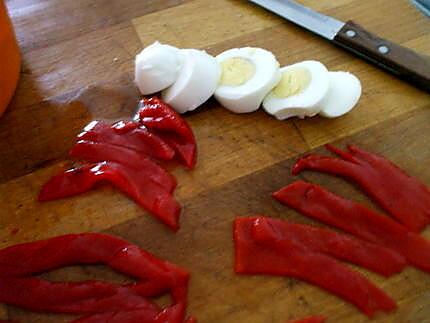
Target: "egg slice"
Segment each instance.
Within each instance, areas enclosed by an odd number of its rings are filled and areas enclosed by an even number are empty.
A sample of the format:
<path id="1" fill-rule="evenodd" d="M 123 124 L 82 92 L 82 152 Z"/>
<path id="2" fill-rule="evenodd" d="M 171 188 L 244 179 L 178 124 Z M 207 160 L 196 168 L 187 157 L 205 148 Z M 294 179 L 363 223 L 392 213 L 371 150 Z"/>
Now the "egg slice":
<path id="1" fill-rule="evenodd" d="M 140 91 L 143 95 L 151 94 L 162 90 L 173 84 L 177 78 L 182 65 L 183 59 L 181 51 L 175 47 L 156 42 L 141 51 L 135 58 L 135 82 Z"/>
<path id="2" fill-rule="evenodd" d="M 185 49 L 180 52 L 182 52 L 184 58 L 184 62 L 177 79 L 171 86 L 162 92 L 162 97 L 164 101 L 171 105 L 174 109 L 180 113 L 190 111 L 195 109 L 207 100 L 214 93 L 219 81 L 221 70 L 215 58 L 204 51 L 193 49 Z"/>
<path id="3" fill-rule="evenodd" d="M 226 108 L 235 113 L 243 113 L 252 112 L 258 109 L 267 93 L 277 84 L 280 78 L 279 64 L 274 55 L 269 51 L 259 48 L 246 47 L 244 48 L 236 48 L 228 50 L 218 55 L 216 58 L 221 67 L 222 72 L 219 86 L 215 92 L 215 98 Z"/>
<path id="4" fill-rule="evenodd" d="M 329 85 L 329 76 L 327 68 L 321 63 L 317 61 L 305 61 L 281 68 L 281 80 L 276 86 L 266 97 L 263 102 L 263 107 L 267 113 L 274 115 L 277 119 L 282 120 L 292 117 L 297 116 L 302 118 L 308 116 L 315 116 L 321 109 L 320 104 L 328 91 Z"/>
<path id="5" fill-rule="evenodd" d="M 351 73 L 338 71 L 340 72 L 329 72 L 329 89 L 326 95 L 320 104 L 323 109 L 318 113 L 322 116 L 329 118 L 338 117 L 347 113 L 356 105 L 361 95 L 361 84 L 359 79 Z"/>

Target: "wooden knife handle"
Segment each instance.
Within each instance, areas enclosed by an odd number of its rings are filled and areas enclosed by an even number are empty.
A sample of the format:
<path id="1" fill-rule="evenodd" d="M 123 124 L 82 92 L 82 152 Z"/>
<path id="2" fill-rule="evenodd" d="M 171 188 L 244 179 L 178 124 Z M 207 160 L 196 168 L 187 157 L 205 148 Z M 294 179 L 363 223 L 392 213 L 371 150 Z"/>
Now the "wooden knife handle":
<path id="1" fill-rule="evenodd" d="M 418 54 L 412 50 L 393 43 L 378 37 L 371 33 L 352 21 L 348 21 L 334 38 L 334 42 L 338 45 L 343 47 L 368 60 L 401 78 L 430 93 L 430 58 Z"/>

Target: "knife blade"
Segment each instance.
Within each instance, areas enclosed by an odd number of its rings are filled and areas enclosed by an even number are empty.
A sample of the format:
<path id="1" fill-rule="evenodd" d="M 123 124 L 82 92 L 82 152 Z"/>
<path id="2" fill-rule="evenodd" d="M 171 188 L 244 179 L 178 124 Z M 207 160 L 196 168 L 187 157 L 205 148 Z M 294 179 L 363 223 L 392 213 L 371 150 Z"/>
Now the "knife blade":
<path id="1" fill-rule="evenodd" d="M 248 0 L 322 37 L 343 48 L 348 50 L 400 78 L 430 93 L 430 59 L 417 53 L 412 50 L 376 36 L 351 20 L 346 22 L 343 22 L 332 17 L 322 14 L 291 0 Z"/>
<path id="2" fill-rule="evenodd" d="M 411 1 L 417 8 L 418 9 L 424 14 L 429 17 L 430 17 L 430 0 L 411 0 Z"/>

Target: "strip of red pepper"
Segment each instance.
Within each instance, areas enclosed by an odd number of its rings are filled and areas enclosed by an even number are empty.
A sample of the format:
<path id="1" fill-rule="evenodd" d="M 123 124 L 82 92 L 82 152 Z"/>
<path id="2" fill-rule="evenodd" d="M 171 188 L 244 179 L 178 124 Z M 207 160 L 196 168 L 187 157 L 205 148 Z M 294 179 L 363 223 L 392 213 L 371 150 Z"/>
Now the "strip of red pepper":
<path id="1" fill-rule="evenodd" d="M 0 250 L 0 277 L 23 277 L 75 264 L 105 264 L 116 270 L 125 274 L 144 281 L 162 277 L 161 281 L 169 283 L 163 286 L 170 287 L 180 283 L 186 283 L 188 276 L 187 272 L 175 265 L 159 259 L 141 248 L 126 241 L 111 235 L 99 233 L 83 233 L 81 234 L 69 234 L 43 240 L 15 245 Z"/>
<path id="2" fill-rule="evenodd" d="M 144 250 L 125 241 L 109 235 L 99 234 L 83 234 L 75 235 L 71 234 L 35 242 L 13 246 L 0 251 L 0 277 L 24 277 L 65 266 L 76 264 L 105 264 L 118 271 L 144 281 L 130 286 L 139 296 L 158 296 L 170 289 L 175 302 L 185 302 L 187 291 L 183 286 L 188 286 L 188 273 L 176 266 L 160 260 Z M 111 289 L 111 294 L 115 291 Z"/>
<path id="3" fill-rule="evenodd" d="M 45 201 L 59 199 L 77 195 L 88 191 L 94 187 L 98 182 L 105 181 L 109 182 L 138 203 L 140 205 L 154 215 L 173 230 L 177 231 L 179 227 L 179 218 L 181 207 L 171 194 L 162 187 L 149 179 L 151 176 L 145 168 L 138 170 L 130 168 L 114 162 L 102 162 L 97 164 L 88 165 L 66 171 L 52 177 L 42 188 L 39 194 L 39 201 Z"/>
<path id="4" fill-rule="evenodd" d="M 190 127 L 185 120 L 168 105 L 157 97 L 143 98 L 139 103 L 139 110 L 136 116 L 141 124 L 147 127 L 150 131 L 154 132 L 173 148 L 181 162 L 187 167 L 191 169 L 195 167 L 197 156 L 197 148 L 194 135 Z"/>
<path id="5" fill-rule="evenodd" d="M 295 175 L 306 169 L 314 170 L 328 173 L 343 177 L 356 183 L 373 199 L 383 208 L 396 219 L 411 230 L 419 233 L 426 225 L 430 223 L 430 190 L 421 182 L 405 173 L 404 171 L 384 157 L 364 151 L 353 145 L 348 146 L 349 152 L 345 152 L 330 145 L 326 145 L 327 149 L 341 157 L 342 159 L 331 157 L 315 155 L 308 155 L 298 160 L 294 166 L 292 172 Z"/>
<path id="6" fill-rule="evenodd" d="M 139 309 L 147 315 L 155 315 L 160 311 L 159 307 L 154 303 L 145 298 L 153 295 L 140 295 L 134 290 L 133 285 L 117 285 L 104 282 L 95 281 L 73 282 L 52 282 L 36 278 L 8 278 L 0 278 L 0 302 L 16 306 L 35 311 L 43 311 L 55 313 L 63 313 L 82 314 Z"/>
<path id="7" fill-rule="evenodd" d="M 124 147 L 103 143 L 85 141 L 81 140 L 74 145 L 70 152 L 70 156 L 90 162 L 97 162 L 110 161 L 119 163 L 141 171 L 146 171 L 148 178 L 159 185 L 164 188 L 169 192 L 173 192 L 177 184 L 176 179 L 164 169 L 145 155 L 140 154 L 133 150 Z"/>
<path id="8" fill-rule="evenodd" d="M 256 240 L 253 230 L 254 222 L 246 218 L 237 218 L 234 223 L 235 259 L 235 272 L 243 274 L 268 274 L 295 277 L 309 282 L 335 294 L 354 305 L 371 318 L 377 310 L 388 312 L 396 308 L 395 302 L 381 290 L 376 287 L 362 275 L 351 270 L 331 257 L 310 250 L 295 241 L 289 241 L 288 250 L 283 249 L 281 254 L 276 246 L 268 248 Z"/>
<path id="9" fill-rule="evenodd" d="M 324 323 L 326 319 L 325 317 L 321 316 L 311 316 L 306 318 L 297 320 L 289 321 L 286 323 Z"/>
<path id="10" fill-rule="evenodd" d="M 0 283 L 8 282 L 0 289 L 0 297 L 19 295 L 20 291 L 15 291 L 16 286 L 12 282 L 21 282 L 26 289 L 22 295 L 28 301 L 37 304 L 39 295 L 47 304 L 43 305 L 41 301 L 39 310 L 50 309 L 58 311 L 78 313 L 91 312 L 96 313 L 107 309 L 111 305 L 110 311 L 120 308 L 122 313 L 135 305 L 139 310 L 140 314 L 146 313 L 147 317 L 168 317 L 170 322 L 175 323 L 184 321 L 189 274 L 179 267 L 157 258 L 144 250 L 121 239 L 105 234 L 88 233 L 86 234 L 72 234 L 34 242 L 17 245 L 0 250 Z M 68 265 L 81 264 L 99 264 L 102 263 L 108 265 L 115 270 L 139 279 L 141 282 L 120 286 L 102 282 L 54 283 L 27 277 L 34 274 Z M 157 296 L 166 291 L 170 292 L 175 305 L 160 312 L 158 306 L 146 300 L 139 304 L 135 303 L 139 296 Z M 154 320 L 149 322 L 155 323 L 164 321 Z M 18 302 L 26 301 L 17 297 Z M 46 294 L 42 295 L 44 287 Z M 54 285 L 56 292 L 51 289 Z M 121 301 L 124 307 L 120 307 Z M 37 306 L 31 308 L 37 310 Z M 115 305 L 115 300 L 119 302 Z"/>
<path id="11" fill-rule="evenodd" d="M 73 323 L 98 323 L 102 322 L 117 323 L 183 323 L 182 314 L 182 308 L 178 305 L 174 305 L 151 317 L 146 316 L 146 314 L 140 310 L 136 310 L 115 312 L 110 312 L 99 314 L 92 315 L 81 318 L 72 322 Z M 185 320 L 185 323 L 197 323 L 196 319 L 191 317 Z"/>
<path id="12" fill-rule="evenodd" d="M 345 199 L 330 192 L 317 185 L 301 181 L 297 181 L 281 189 L 272 195 L 280 202 L 295 209 L 305 215 L 322 222 L 331 225 L 362 239 L 382 245 L 391 248 L 404 256 L 410 264 L 425 271 L 430 272 L 430 242 L 415 233 L 408 230 L 397 222 L 386 216 L 377 213 L 358 203 Z"/>
<path id="13" fill-rule="evenodd" d="M 112 126 L 102 121 L 93 121 L 84 128 L 84 131 L 77 136 L 77 140 L 81 140 L 104 143 L 125 147 L 161 160 L 171 160 L 174 156 L 175 152 L 164 140 L 143 126 L 135 122 L 127 122 L 121 121 L 113 125 Z"/>
<path id="14" fill-rule="evenodd" d="M 98 323 L 102 322 L 117 323 L 158 323 L 156 320 L 158 313 L 152 313 L 152 315 L 149 315 L 144 311 L 137 309 L 136 310 L 112 312 L 108 312 L 86 316 L 80 318 L 72 321 L 71 323 Z"/>
<path id="15" fill-rule="evenodd" d="M 389 248 L 357 239 L 353 237 L 322 228 L 315 227 L 308 225 L 298 224 L 262 216 L 247 218 L 254 221 L 253 233 L 257 240 L 268 247 L 272 248 L 276 245 L 279 250 L 287 249 L 292 240 L 312 251 L 325 254 L 329 256 L 355 264 L 386 276 L 390 276 L 401 271 L 406 266 L 406 260 L 402 255 Z"/>

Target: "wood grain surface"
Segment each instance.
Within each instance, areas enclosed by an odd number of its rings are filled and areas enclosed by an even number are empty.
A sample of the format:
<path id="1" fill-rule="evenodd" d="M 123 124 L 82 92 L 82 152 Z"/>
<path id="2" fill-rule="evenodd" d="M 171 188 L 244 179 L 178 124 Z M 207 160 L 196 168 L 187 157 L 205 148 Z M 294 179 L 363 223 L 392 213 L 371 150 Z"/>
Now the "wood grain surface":
<path id="1" fill-rule="evenodd" d="M 160 1 L 125 0 L 121 1 L 93 0 L 6 0 L 23 54 L 23 66 L 17 92 L 5 115 L 0 120 L 0 247 L 71 232 L 102 231 L 117 234 L 160 256 L 186 267 L 191 271 L 190 311 L 202 322 L 280 322 L 309 314 L 323 314 L 329 317 L 328 322 L 368 322 L 367 318 L 347 303 L 306 283 L 279 277 L 242 277 L 233 275 L 231 225 L 234 216 L 261 213 L 302 222 L 307 219 L 271 200 L 270 193 L 293 180 L 288 170 L 297 157 L 328 142 L 352 142 L 385 155 L 430 185 L 430 151 L 428 141 L 430 134 L 430 95 L 400 81 L 319 38 L 245 1 L 228 0 Z M 175 194 L 184 207 L 180 231 L 174 235 L 121 194 L 108 186 L 79 197 L 40 204 L 34 199 L 41 185 L 67 162 L 67 153 L 75 136 L 86 123 L 94 119 L 116 120 L 129 117 L 136 108 L 138 93 L 133 83 L 134 55 L 156 39 L 182 47 L 203 48 L 214 55 L 230 47 L 257 46 L 271 50 L 283 65 L 307 59 L 321 60 L 330 70 L 349 70 L 362 80 L 363 94 L 357 107 L 349 115 L 331 120 L 320 118 L 280 122 L 260 111 L 246 115 L 233 115 L 212 99 L 195 112 L 186 116 L 196 134 L 199 150 L 198 167 L 192 172 L 177 167 L 173 172 L 180 184 Z M 405 0 L 338 0 L 303 0 L 302 3 L 345 21 L 351 19 L 377 35 L 430 56 L 430 21 Z M 390 315 L 379 314 L 373 322 L 415 323 L 430 322 L 430 276 L 409 267 L 401 274 L 388 279 L 363 271 L 374 282 L 389 293 L 399 304 L 398 310 Z M 352 186 L 338 179 L 306 172 L 303 176 L 338 193 L 374 206 Z M 52 279 L 120 278 L 105 269 L 73 267 L 50 273 Z M 0 318 L 9 318 L 27 322 L 65 322 L 71 317 L 31 313 L 12 307 L 0 307 Z"/>

